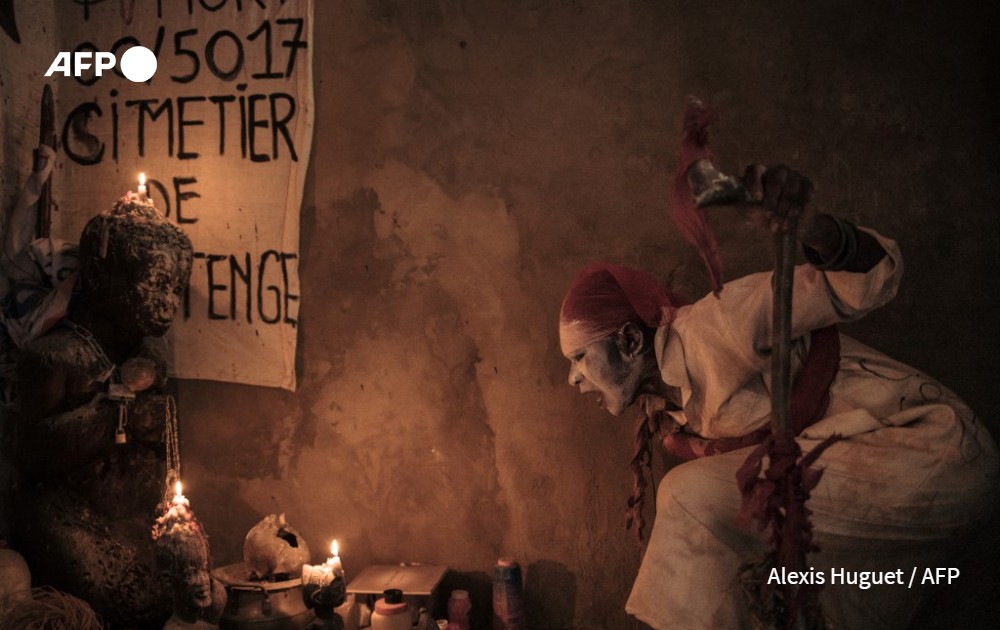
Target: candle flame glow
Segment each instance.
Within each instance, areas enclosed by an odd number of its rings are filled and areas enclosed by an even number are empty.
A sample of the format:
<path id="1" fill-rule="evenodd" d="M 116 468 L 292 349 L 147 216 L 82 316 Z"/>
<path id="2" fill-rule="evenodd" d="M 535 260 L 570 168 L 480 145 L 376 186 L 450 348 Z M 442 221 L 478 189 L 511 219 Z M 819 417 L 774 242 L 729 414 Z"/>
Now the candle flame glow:
<path id="1" fill-rule="evenodd" d="M 182 494 L 182 485 L 180 480 L 175 481 L 175 495 L 177 496 L 181 496 Z"/>
<path id="2" fill-rule="evenodd" d="M 331 550 L 331 554 L 336 558 L 339 554 L 339 547 L 336 539 L 334 539 L 330 547 Z"/>
<path id="3" fill-rule="evenodd" d="M 144 186 L 146 183 L 146 177 L 143 171 L 139 175 L 138 179 L 139 183 L 140 186 Z"/>

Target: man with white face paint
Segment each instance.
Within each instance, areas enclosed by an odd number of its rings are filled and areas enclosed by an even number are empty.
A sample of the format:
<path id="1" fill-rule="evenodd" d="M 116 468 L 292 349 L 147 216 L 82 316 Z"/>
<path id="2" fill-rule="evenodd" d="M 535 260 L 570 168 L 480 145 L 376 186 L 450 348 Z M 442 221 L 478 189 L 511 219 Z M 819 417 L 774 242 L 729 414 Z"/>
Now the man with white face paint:
<path id="1" fill-rule="evenodd" d="M 639 271 L 612 265 L 597 265 L 581 273 L 563 304 L 560 334 L 562 350 L 571 363 L 569 382 L 583 393 L 598 392 L 600 404 L 616 417 L 642 393 L 668 395 L 669 387 L 659 378 L 656 359 L 650 351 L 655 328 L 668 324 L 676 306 L 687 303 L 683 299 L 662 289 L 653 278 Z"/>
<path id="2" fill-rule="evenodd" d="M 785 167 L 757 171 L 766 206 L 759 219 L 772 229 L 793 207 L 800 212 L 799 235 L 809 264 L 796 267 L 793 281 L 791 422 L 804 453 L 835 433 L 843 437 L 823 452 L 818 463 L 825 471 L 809 502 L 818 552 L 810 554 L 806 566 L 826 581 L 820 597 L 824 613 L 837 628 L 904 628 L 912 622 L 931 587 L 882 586 L 865 589 L 831 582 L 831 570 L 884 572 L 947 565 L 958 544 L 988 516 L 998 495 L 997 447 L 984 427 L 959 398 L 932 378 L 836 332 L 836 324 L 855 320 L 892 299 L 899 285 L 903 263 L 896 243 L 870 230 L 861 229 L 829 215 L 813 215 L 805 208 L 810 189 L 809 181 Z M 750 452 L 769 432 L 771 273 L 758 273 L 727 283 L 721 293 L 688 305 L 643 271 L 605 264 L 587 267 L 572 283 L 560 311 L 560 348 L 570 362 L 569 383 L 584 393 L 597 393 L 603 407 L 616 417 L 633 403 L 640 411 L 633 471 L 637 474 L 626 522 L 642 530 L 644 438 L 654 435 L 670 453 L 691 460 L 671 469 L 658 486 L 655 523 L 626 610 L 654 628 L 740 628 L 751 624 L 738 577 L 741 564 L 764 550 L 759 536 L 735 524 L 741 500 L 735 474 Z"/>

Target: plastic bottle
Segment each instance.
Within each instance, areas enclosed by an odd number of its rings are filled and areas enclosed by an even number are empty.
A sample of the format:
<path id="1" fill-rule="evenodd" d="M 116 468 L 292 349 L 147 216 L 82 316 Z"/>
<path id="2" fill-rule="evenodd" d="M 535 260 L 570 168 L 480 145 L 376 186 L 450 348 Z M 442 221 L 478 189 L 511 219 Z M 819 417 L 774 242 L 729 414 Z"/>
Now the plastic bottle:
<path id="1" fill-rule="evenodd" d="M 470 630 L 470 624 L 469 615 L 471 607 L 468 591 L 464 590 L 453 590 L 448 603 L 448 613 L 449 625 L 456 624 L 460 630 Z"/>
<path id="2" fill-rule="evenodd" d="M 499 558 L 494 568 L 493 587 L 493 630 L 524 630 L 526 626 L 525 612 L 522 591 L 522 580 L 520 567 L 517 562 L 509 558 Z"/>
<path id="3" fill-rule="evenodd" d="M 377 600 L 371 618 L 371 630 L 412 630 L 412 621 L 409 608 L 402 598 L 402 591 L 398 589 L 384 590 L 384 597 Z"/>

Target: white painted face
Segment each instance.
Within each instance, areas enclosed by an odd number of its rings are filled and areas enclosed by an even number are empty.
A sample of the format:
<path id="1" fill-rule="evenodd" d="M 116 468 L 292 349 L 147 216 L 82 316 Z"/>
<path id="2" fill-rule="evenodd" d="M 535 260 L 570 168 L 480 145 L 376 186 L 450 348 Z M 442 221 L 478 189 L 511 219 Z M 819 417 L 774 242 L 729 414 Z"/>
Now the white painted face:
<path id="1" fill-rule="evenodd" d="M 620 331 L 606 336 L 566 355 L 570 362 L 569 379 L 570 385 L 578 387 L 581 393 L 598 393 L 598 404 L 614 416 L 618 416 L 635 400 L 638 391 L 639 371 L 639 363 L 623 353 L 620 340 Z"/>

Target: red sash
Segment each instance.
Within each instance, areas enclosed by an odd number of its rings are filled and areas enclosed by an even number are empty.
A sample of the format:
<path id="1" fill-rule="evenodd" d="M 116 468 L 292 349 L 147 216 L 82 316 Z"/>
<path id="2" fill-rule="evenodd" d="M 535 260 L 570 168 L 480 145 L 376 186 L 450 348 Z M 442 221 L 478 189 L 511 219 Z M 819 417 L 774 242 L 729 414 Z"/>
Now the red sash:
<path id="1" fill-rule="evenodd" d="M 825 416 L 830 400 L 829 389 L 839 368 L 840 358 L 840 340 L 836 325 L 812 331 L 809 351 L 792 387 L 789 413 L 792 435 L 796 435 Z M 634 487 L 625 513 L 626 529 L 635 527 L 637 536 L 642 540 L 644 523 L 642 512 L 646 482 L 642 468 L 651 462 L 650 441 L 660 430 L 665 412 L 662 408 L 654 411 L 646 408 L 651 401 L 644 401 L 642 414 L 636 428 L 634 453 L 630 465 L 634 479 Z M 662 438 L 663 447 L 668 453 L 687 460 L 726 452 L 758 444 L 764 441 L 772 432 L 769 426 L 740 437 L 709 439 L 681 432 L 679 425 L 673 425 L 673 430 Z"/>
<path id="2" fill-rule="evenodd" d="M 839 334 L 835 325 L 812 331 L 810 348 L 802 367 L 794 382 L 790 396 L 789 418 L 793 435 L 797 435 L 823 417 L 829 405 L 829 389 L 839 368 L 840 354 Z M 663 448 L 669 453 L 686 460 L 722 453 L 761 443 L 772 431 L 768 426 L 754 432 L 738 437 L 709 439 L 681 432 L 678 427 L 662 439 Z"/>

